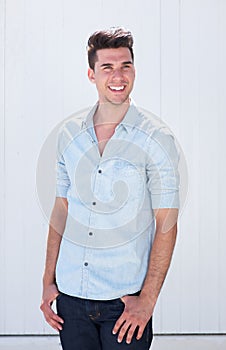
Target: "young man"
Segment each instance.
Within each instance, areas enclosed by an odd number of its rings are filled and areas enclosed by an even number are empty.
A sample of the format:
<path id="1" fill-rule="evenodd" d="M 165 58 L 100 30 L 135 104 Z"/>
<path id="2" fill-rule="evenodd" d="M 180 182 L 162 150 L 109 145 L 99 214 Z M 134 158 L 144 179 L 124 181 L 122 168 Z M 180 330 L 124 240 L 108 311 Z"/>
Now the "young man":
<path id="1" fill-rule="evenodd" d="M 169 267 L 176 239 L 178 207 L 178 156 L 173 137 L 160 120 L 138 109 L 130 99 L 135 77 L 133 49 L 133 40 L 131 33 L 122 28 L 114 28 L 110 30 L 95 32 L 88 40 L 89 80 L 97 86 L 98 102 L 89 113 L 82 113 L 66 122 L 59 133 L 58 144 L 57 175 L 57 193 L 49 227 L 46 262 L 43 280 L 43 297 L 41 307 L 46 320 L 54 329 L 59 330 L 62 344 L 64 350 L 111 350 L 116 349 L 149 350 L 152 340 L 152 316 L 156 302 Z M 57 299 L 57 315 L 51 308 L 52 302 Z"/>

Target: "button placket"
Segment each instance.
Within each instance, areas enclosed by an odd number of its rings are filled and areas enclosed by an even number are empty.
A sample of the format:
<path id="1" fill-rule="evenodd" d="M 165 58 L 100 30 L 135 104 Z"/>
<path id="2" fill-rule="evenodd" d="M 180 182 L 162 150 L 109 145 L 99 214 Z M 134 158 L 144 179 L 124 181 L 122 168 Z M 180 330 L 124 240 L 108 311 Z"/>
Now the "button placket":
<path id="1" fill-rule="evenodd" d="M 98 204 L 96 200 L 94 199 L 92 202 L 90 213 L 89 222 L 88 236 L 88 240 L 92 240 L 94 239 L 95 235 L 95 230 L 93 229 L 95 226 L 95 217 L 96 213 L 95 212 L 95 208 Z M 93 194 L 94 198 L 97 196 L 95 196 L 98 192 L 99 188 L 101 184 L 100 182 L 100 178 L 98 175 L 102 173 L 102 170 L 98 164 L 97 165 L 96 172 L 97 176 L 95 176 L 93 186 Z M 93 208 L 94 210 L 91 209 Z M 92 241 L 88 241 L 90 242 Z"/>
<path id="2" fill-rule="evenodd" d="M 86 295 L 87 297 L 88 292 L 89 274 L 89 262 L 88 264 L 89 258 L 89 254 L 87 248 L 85 248 L 85 252 L 84 257 L 82 269 L 83 271 L 82 276 L 82 294 Z"/>
<path id="3" fill-rule="evenodd" d="M 93 194 L 95 199 L 96 196 L 94 195 L 98 194 L 99 188 L 100 190 L 101 182 L 102 181 L 100 176 L 95 176 L 93 188 Z M 101 167 L 100 166 L 101 163 L 98 164 L 100 165 L 98 165 L 96 170 L 97 174 L 98 175 L 103 173 L 103 171 Z M 96 207 L 94 206 L 98 205 L 97 201 L 94 199 L 92 202 L 92 207 Z M 91 213 L 92 216 L 93 212 L 93 210 Z"/>
<path id="4" fill-rule="evenodd" d="M 95 180 L 94 192 L 94 196 L 95 196 L 95 194 L 98 199 L 98 194 L 101 190 L 102 188 L 103 177 L 102 179 L 103 171 L 103 165 L 101 159 L 99 163 L 100 164 L 97 164 Z M 96 203 L 97 205 L 99 204 L 97 203 Z"/>
<path id="5" fill-rule="evenodd" d="M 95 222 L 95 206 L 97 205 L 97 201 L 95 199 L 95 194 L 97 190 L 98 184 L 98 176 L 95 176 L 93 180 L 93 200 L 91 197 L 91 207 L 89 211 L 89 226 L 87 232 L 87 245 L 85 249 L 83 260 L 83 282 L 82 286 L 83 292 L 84 295 L 88 296 L 89 290 L 89 277 L 90 265 L 92 262 L 92 257 L 93 251 L 89 243 L 91 243 L 95 236 L 95 232 L 93 229 Z M 96 163 L 98 167 L 99 160 L 96 159 Z"/>

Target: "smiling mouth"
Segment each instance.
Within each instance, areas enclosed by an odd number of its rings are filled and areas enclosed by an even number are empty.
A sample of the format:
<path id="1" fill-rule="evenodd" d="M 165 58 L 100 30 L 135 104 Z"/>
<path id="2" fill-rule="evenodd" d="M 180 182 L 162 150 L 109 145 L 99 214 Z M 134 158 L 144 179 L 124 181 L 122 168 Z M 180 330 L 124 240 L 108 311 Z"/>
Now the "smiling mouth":
<path id="1" fill-rule="evenodd" d="M 108 86 L 109 89 L 114 92 L 121 92 L 125 90 L 125 85 L 121 85 L 123 86 Z"/>

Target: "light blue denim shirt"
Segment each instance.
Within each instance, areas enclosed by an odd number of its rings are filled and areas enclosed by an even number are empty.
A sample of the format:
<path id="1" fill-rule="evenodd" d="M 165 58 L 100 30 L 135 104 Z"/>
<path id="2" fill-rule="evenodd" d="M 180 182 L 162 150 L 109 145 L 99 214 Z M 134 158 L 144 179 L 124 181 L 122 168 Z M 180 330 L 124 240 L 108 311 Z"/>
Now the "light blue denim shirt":
<path id="1" fill-rule="evenodd" d="M 60 248 L 56 271 L 56 279 L 59 290 L 69 295 L 96 300 L 109 300 L 140 291 L 147 271 L 150 252 L 155 232 L 155 224 L 153 209 L 164 208 L 179 208 L 179 183 L 178 166 L 179 156 L 173 135 L 162 121 L 152 114 L 137 107 L 132 102 L 121 123 L 116 127 L 115 132 L 107 144 L 101 157 L 98 148 L 98 144 L 93 125 L 93 117 L 97 104 L 88 112 L 83 112 L 67 120 L 59 132 L 57 154 L 57 181 L 56 196 L 67 198 L 68 202 L 68 215 L 65 229 Z"/>

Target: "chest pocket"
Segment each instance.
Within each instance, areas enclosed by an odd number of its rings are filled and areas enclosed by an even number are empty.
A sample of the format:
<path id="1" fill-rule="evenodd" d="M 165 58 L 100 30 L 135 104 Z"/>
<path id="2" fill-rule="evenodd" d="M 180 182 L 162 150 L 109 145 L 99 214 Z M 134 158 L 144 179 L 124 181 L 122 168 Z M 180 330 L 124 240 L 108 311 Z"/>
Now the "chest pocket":
<path id="1" fill-rule="evenodd" d="M 124 182 L 127 187 L 128 191 L 128 199 L 133 200 L 139 198 L 141 198 L 143 193 L 144 193 L 144 187 L 146 183 L 146 175 L 145 171 L 142 167 L 126 162 L 120 161 L 115 164 L 114 171 L 114 180 L 115 182 L 120 181 Z"/>

